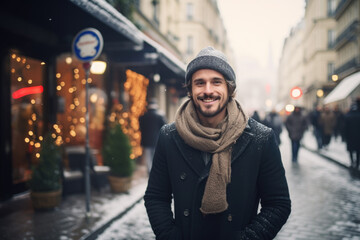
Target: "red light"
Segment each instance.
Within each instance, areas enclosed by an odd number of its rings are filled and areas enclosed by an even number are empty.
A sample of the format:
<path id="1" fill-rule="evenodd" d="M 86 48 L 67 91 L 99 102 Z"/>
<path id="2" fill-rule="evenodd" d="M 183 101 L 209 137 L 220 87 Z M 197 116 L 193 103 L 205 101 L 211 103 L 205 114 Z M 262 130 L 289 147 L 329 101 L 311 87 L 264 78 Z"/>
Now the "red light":
<path id="1" fill-rule="evenodd" d="M 270 93 L 271 91 L 271 85 L 270 84 L 266 84 L 265 89 L 266 89 L 266 93 Z"/>
<path id="2" fill-rule="evenodd" d="M 17 99 L 23 97 L 27 95 L 41 93 L 43 92 L 43 86 L 32 86 L 34 87 L 29 87 L 18 89 L 17 91 L 13 92 L 12 97 L 13 99 Z"/>
<path id="3" fill-rule="evenodd" d="M 303 94 L 302 89 L 299 87 L 293 87 L 290 92 L 290 96 L 294 99 L 299 99 Z"/>

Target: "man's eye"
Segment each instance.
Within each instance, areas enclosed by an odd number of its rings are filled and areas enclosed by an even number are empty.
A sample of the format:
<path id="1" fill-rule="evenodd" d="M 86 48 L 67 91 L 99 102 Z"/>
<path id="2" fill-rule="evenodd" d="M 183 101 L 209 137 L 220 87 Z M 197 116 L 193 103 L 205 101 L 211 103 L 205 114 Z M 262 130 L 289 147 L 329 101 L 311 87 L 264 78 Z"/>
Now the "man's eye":
<path id="1" fill-rule="evenodd" d="M 195 85 L 199 86 L 205 84 L 202 82 L 196 82 Z"/>

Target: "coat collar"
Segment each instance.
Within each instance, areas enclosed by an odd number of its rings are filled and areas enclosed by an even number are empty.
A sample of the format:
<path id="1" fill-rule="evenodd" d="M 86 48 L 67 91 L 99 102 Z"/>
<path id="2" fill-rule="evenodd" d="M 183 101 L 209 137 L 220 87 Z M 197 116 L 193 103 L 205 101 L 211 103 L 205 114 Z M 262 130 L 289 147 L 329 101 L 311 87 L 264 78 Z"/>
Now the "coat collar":
<path id="1" fill-rule="evenodd" d="M 180 136 L 177 131 L 174 131 L 173 138 L 182 155 L 186 162 L 195 173 L 199 176 L 204 176 L 204 162 L 201 155 L 201 151 L 197 150 L 190 146 L 186 144 Z M 248 145 L 252 139 L 253 135 L 251 131 L 251 128 L 248 123 L 244 130 L 244 131 L 238 139 L 234 143 L 232 151 L 232 162 L 237 161 Z M 206 170 L 207 174 L 209 172 L 209 168 L 207 166 Z"/>
<path id="2" fill-rule="evenodd" d="M 248 123 L 243 132 L 236 142 L 234 144 L 232 148 L 232 157 L 231 161 L 232 163 L 237 160 L 244 151 L 252 139 L 253 137 L 253 133 L 251 132 L 251 128 Z"/>

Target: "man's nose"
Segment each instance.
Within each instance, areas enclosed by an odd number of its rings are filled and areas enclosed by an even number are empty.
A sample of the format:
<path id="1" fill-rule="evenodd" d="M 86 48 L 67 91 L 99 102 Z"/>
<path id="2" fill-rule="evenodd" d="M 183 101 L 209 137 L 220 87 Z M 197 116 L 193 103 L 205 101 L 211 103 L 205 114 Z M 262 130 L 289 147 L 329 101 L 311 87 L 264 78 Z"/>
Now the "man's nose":
<path id="1" fill-rule="evenodd" d="M 209 94 L 207 93 L 212 93 L 213 92 L 213 88 L 210 82 L 207 82 L 205 85 L 204 93 Z"/>

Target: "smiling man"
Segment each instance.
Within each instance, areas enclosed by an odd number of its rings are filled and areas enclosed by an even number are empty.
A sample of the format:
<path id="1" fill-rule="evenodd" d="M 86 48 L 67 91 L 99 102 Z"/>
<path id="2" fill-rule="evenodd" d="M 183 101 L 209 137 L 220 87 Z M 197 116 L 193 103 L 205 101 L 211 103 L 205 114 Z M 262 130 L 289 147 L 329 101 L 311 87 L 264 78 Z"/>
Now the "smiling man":
<path id="1" fill-rule="evenodd" d="M 150 223 L 157 239 L 190 239 L 195 240 L 210 239 L 273 239 L 286 221 L 291 211 L 291 202 L 280 153 L 272 130 L 247 117 L 240 104 L 233 98 L 236 86 L 236 76 L 223 53 L 211 47 L 207 47 L 200 51 L 196 58 L 188 64 L 185 79 L 189 97 L 178 109 L 175 122 L 164 126 L 161 130 L 153 161 L 153 165 L 144 199 Z M 172 199 L 174 200 L 174 213 L 171 207 Z"/>

